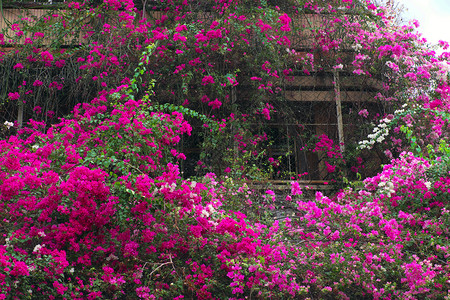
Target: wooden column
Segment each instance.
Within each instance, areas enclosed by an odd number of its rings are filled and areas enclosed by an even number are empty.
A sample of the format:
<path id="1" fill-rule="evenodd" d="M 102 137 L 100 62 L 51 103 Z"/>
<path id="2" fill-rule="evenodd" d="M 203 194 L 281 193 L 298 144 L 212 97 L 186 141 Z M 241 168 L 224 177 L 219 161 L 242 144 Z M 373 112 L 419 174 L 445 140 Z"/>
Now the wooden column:
<path id="1" fill-rule="evenodd" d="M 339 71 L 337 70 L 333 70 L 334 80 L 335 98 L 336 102 L 337 122 L 338 136 L 339 140 L 339 144 L 341 152 L 342 154 L 345 150 L 344 137 L 343 123 L 342 116 L 341 99 L 340 82 L 339 75 Z"/>
<path id="2" fill-rule="evenodd" d="M 23 124 L 23 101 L 20 99 L 15 100 L 19 102 L 18 107 L 18 114 L 17 116 L 18 128 L 21 128 Z"/>

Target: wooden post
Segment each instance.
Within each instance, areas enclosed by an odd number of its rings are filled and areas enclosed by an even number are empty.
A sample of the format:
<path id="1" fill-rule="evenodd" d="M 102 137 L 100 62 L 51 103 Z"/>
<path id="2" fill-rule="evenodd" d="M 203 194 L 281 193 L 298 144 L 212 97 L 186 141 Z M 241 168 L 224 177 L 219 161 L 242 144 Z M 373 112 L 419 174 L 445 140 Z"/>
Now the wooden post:
<path id="1" fill-rule="evenodd" d="M 238 151 L 238 144 L 235 139 L 235 129 L 233 125 L 231 127 L 232 140 L 233 144 L 233 152 L 235 160 L 237 160 L 239 152 Z M 236 87 L 235 86 L 231 86 L 231 96 L 232 112 L 235 113 L 235 109 L 234 109 L 237 99 L 236 91 Z"/>
<path id="2" fill-rule="evenodd" d="M 341 99 L 340 82 L 339 77 L 339 73 L 338 69 L 333 71 L 334 78 L 335 96 L 336 104 L 337 120 L 338 132 L 339 144 L 341 152 L 342 154 L 345 150 L 344 137 L 343 123 L 342 116 Z"/>
<path id="3" fill-rule="evenodd" d="M 18 99 L 17 101 L 19 101 L 18 108 L 17 123 L 18 121 L 18 128 L 21 128 L 23 124 L 23 104 L 22 100 Z"/>

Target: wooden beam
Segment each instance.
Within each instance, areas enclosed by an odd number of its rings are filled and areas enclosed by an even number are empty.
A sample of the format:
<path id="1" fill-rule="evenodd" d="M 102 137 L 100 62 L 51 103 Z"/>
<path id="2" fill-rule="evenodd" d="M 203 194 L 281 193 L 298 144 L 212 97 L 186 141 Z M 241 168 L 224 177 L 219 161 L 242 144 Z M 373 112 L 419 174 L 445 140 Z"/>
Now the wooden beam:
<path id="1" fill-rule="evenodd" d="M 334 91 L 304 91 L 300 90 L 296 91 L 291 91 L 287 90 L 289 91 L 285 91 L 285 99 L 289 101 L 319 102 L 328 102 L 335 101 L 335 95 Z M 349 91 L 345 91 L 341 93 L 341 102 L 362 102 L 360 101 L 369 102 L 375 102 L 374 95 L 375 97 L 375 93 L 369 92 Z"/>

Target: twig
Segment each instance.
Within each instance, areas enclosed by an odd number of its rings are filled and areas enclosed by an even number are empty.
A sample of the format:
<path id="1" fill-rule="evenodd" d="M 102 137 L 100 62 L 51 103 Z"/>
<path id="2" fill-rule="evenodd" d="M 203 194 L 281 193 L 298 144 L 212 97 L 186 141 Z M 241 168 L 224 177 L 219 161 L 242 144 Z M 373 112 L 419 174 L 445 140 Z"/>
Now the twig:
<path id="1" fill-rule="evenodd" d="M 162 263 L 152 271 L 149 275 L 151 278 L 151 275 L 155 272 L 160 268 L 165 265 L 170 264 L 174 265 L 173 264 L 173 262 L 170 254 L 169 256 L 169 260 L 171 261 L 163 263 Z"/>

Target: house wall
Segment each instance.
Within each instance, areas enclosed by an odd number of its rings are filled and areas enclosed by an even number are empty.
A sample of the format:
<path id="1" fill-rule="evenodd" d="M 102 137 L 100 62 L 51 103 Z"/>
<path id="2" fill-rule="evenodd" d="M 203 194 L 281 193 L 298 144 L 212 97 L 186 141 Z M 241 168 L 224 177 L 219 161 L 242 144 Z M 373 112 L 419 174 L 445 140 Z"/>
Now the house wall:
<path id="1" fill-rule="evenodd" d="M 316 135 L 324 134 L 338 141 L 337 131 L 336 104 L 335 105 L 336 93 L 332 74 L 324 72 L 306 76 L 297 74 L 291 80 L 284 82 L 283 99 L 288 102 L 303 103 L 311 107 L 306 113 L 312 114 L 312 121 L 305 122 L 300 120 L 304 117 L 298 116 L 298 124 L 273 125 L 284 127 L 280 132 L 285 132 L 286 147 L 274 146 L 270 153 L 275 156 L 290 152 L 285 164 L 288 171 L 300 174 L 307 171 L 311 180 L 326 179 L 327 175 L 326 169 L 323 163 L 324 153 L 306 153 L 298 150 L 306 144 L 296 132 L 296 125 L 309 126 Z M 342 103 L 352 103 L 375 102 L 374 98 L 377 92 L 383 88 L 377 79 L 360 77 L 356 80 L 354 74 L 347 74 L 343 72 L 340 77 L 341 99 Z M 287 36 L 292 41 L 291 48 L 297 51 L 296 58 L 304 57 L 312 47 L 315 42 L 311 30 L 320 26 L 324 20 L 324 16 L 311 14 L 299 19 L 293 20 L 294 27 L 303 29 L 301 35 L 293 33 Z M 44 6 L 26 9 L 18 8 L 4 8 L 3 13 L 0 17 L 0 29 L 7 29 L 7 35 L 14 36 L 14 32 L 11 28 L 11 23 L 23 17 L 32 17 L 39 18 L 54 11 Z M 346 135 L 345 140 L 349 140 L 355 126 L 347 121 L 343 124 Z M 206 22 L 213 21 L 213 17 L 211 13 L 200 12 L 198 16 Z M 163 13 L 159 11 L 147 12 L 147 18 L 159 18 Z M 193 157 L 198 157 L 199 149 L 191 145 L 185 151 L 193 153 Z M 317 53 L 315 59 L 321 59 Z M 50 41 L 52 37 L 46 37 Z M 80 42 L 84 41 L 80 37 Z"/>

